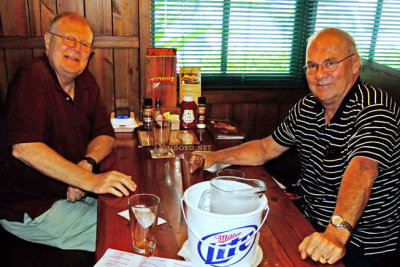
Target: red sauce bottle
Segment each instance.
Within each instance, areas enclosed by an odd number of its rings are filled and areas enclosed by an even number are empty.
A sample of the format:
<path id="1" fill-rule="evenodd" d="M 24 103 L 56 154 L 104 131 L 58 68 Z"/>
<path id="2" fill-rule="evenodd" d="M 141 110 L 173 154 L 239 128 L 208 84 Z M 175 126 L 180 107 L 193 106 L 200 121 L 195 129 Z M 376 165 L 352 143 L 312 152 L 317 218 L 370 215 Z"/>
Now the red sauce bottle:
<path id="1" fill-rule="evenodd" d="M 189 129 L 194 129 L 196 128 L 197 120 L 197 106 L 194 100 L 193 96 L 184 96 L 183 100 L 180 105 L 180 128 L 184 130 Z"/>

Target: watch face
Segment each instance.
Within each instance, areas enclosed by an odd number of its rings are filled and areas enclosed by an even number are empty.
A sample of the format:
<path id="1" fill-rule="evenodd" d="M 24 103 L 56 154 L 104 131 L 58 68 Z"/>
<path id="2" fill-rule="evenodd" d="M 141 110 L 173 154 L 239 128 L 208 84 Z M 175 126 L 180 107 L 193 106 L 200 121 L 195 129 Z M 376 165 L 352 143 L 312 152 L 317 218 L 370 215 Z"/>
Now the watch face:
<path id="1" fill-rule="evenodd" d="M 344 218 L 339 215 L 334 215 L 331 219 L 331 223 L 334 227 L 339 228 L 339 227 L 343 227 L 349 231 L 351 233 L 353 232 L 353 228 Z"/>
<path id="2" fill-rule="evenodd" d="M 341 225 L 343 222 L 343 218 L 340 216 L 336 216 L 338 215 L 332 217 L 332 223 L 335 225 Z"/>

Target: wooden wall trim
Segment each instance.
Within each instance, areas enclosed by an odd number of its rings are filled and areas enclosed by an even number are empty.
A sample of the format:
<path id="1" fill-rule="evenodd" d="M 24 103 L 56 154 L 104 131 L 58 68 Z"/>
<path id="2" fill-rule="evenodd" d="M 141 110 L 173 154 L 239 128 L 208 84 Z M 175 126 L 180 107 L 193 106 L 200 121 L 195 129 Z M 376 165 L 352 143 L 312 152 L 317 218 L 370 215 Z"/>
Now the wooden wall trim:
<path id="1" fill-rule="evenodd" d="M 44 48 L 44 43 L 43 36 L 10 36 L 8 37 L 0 37 L 0 48 L 11 49 L 19 49 L 40 48 Z M 94 41 L 94 48 L 132 48 L 139 49 L 139 37 L 135 36 L 95 36 Z"/>
<path id="2" fill-rule="evenodd" d="M 19 49 L 38 48 L 44 48 L 44 42 L 43 37 L 39 36 L 15 36 L 11 37 L 0 37 L 0 48 L 13 49 Z"/>
<path id="3" fill-rule="evenodd" d="M 138 49 L 139 47 L 139 37 L 133 36 L 103 36 L 96 36 L 94 39 L 94 47 L 97 48 L 133 48 Z"/>

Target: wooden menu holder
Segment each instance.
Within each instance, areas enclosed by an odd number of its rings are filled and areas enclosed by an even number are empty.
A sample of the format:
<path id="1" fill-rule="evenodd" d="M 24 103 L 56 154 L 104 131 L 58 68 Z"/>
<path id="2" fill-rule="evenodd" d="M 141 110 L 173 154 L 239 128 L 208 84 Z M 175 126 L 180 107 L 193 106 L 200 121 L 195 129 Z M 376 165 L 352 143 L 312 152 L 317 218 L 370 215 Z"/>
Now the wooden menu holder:
<path id="1" fill-rule="evenodd" d="M 177 84 L 176 61 L 177 63 L 176 54 L 176 49 L 162 48 L 149 48 L 146 58 L 146 91 L 145 98 L 153 98 L 153 106 L 155 105 L 158 95 L 161 100 L 162 107 L 177 107 Z"/>

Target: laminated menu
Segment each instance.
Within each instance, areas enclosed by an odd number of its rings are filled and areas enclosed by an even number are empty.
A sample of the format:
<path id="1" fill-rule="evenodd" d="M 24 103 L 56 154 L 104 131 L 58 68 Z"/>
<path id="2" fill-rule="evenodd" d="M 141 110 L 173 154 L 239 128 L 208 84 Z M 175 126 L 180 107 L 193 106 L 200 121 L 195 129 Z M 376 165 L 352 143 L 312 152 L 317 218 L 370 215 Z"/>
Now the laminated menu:
<path id="1" fill-rule="evenodd" d="M 213 119 L 214 120 L 210 120 L 207 124 L 207 128 L 212 137 L 216 140 L 238 140 L 245 139 L 245 134 L 238 128 L 239 127 L 229 120 Z"/>
<path id="2" fill-rule="evenodd" d="M 183 102 L 183 97 L 186 96 L 192 96 L 197 105 L 198 103 L 198 99 L 201 95 L 201 69 L 199 68 L 180 68 L 180 82 L 179 103 Z"/>
<path id="3" fill-rule="evenodd" d="M 107 250 L 100 260 L 96 263 L 95 267 L 106 267 L 111 266 L 115 267 L 138 266 L 166 267 L 193 267 L 197 265 L 190 262 L 158 257 L 153 256 L 147 257 L 141 255 L 109 248 Z"/>
<path id="4" fill-rule="evenodd" d="M 176 49 L 170 48 L 149 48 L 145 59 L 146 61 L 146 72 L 145 76 L 146 80 L 146 88 L 145 97 L 152 99 L 153 103 L 156 103 L 156 99 L 160 98 L 162 107 L 177 107 L 177 79 L 176 64 L 177 60 L 176 55 Z"/>

